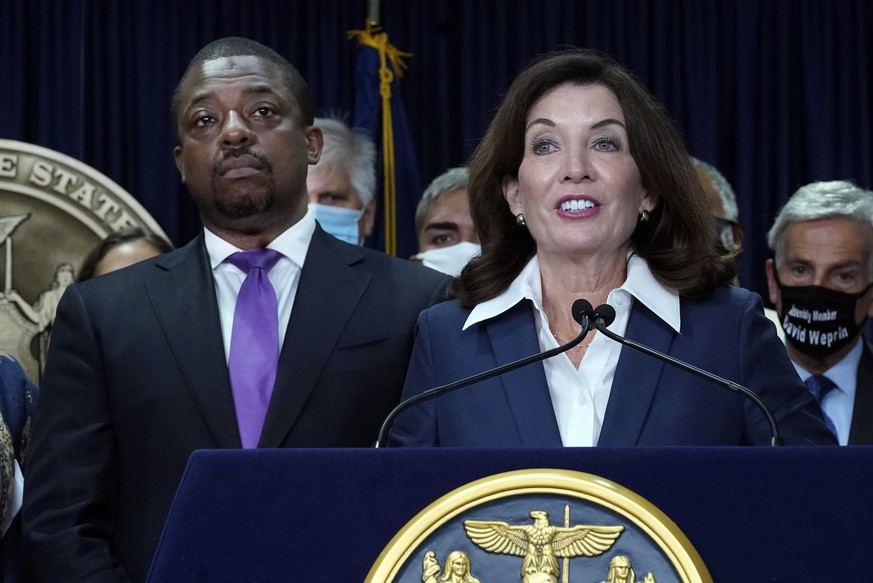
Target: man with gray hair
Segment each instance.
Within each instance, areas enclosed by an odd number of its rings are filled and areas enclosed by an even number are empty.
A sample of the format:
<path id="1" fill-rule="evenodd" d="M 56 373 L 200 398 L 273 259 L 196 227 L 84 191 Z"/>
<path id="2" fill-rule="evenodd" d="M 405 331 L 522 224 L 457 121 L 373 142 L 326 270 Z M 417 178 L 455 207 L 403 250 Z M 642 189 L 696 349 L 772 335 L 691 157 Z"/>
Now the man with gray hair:
<path id="1" fill-rule="evenodd" d="M 449 170 L 436 177 L 428 186 L 416 208 L 415 221 L 419 253 L 410 258 L 414 261 L 420 261 L 426 266 L 456 277 L 469 260 L 480 251 L 479 238 L 470 213 L 467 189 L 468 171 L 466 167 L 457 167 Z"/>
<path id="2" fill-rule="evenodd" d="M 743 230 L 739 222 L 739 212 L 735 194 L 729 182 L 713 165 L 692 157 L 693 164 L 712 208 L 713 215 L 716 221 L 716 228 L 719 240 L 725 251 L 732 252 L 741 248 L 744 236 Z"/>
<path id="3" fill-rule="evenodd" d="M 735 194 L 730 184 L 724 176 L 713 166 L 696 158 L 692 157 L 692 161 L 699 180 L 710 203 L 716 224 L 716 233 L 723 252 L 738 254 L 741 250 L 744 237 L 744 231 L 738 220 L 739 212 Z M 776 311 L 770 308 L 765 308 L 764 313 L 775 325 L 778 336 L 784 341 L 784 337 Z M 740 285 L 738 276 L 734 281 L 734 285 Z"/>
<path id="4" fill-rule="evenodd" d="M 873 444 L 873 353 L 860 332 L 865 321 L 873 312 L 873 204 L 873 192 L 864 190 L 847 181 L 814 182 L 800 188 L 783 207 L 768 234 L 768 244 L 775 257 L 766 261 L 769 297 L 776 306 L 785 335 L 787 351 L 801 377 L 819 401 L 826 421 L 842 444 Z"/>
<path id="5" fill-rule="evenodd" d="M 349 243 L 361 245 L 374 229 L 376 205 L 374 196 L 376 187 L 376 146 L 366 133 L 349 127 L 343 121 L 333 118 L 314 118 L 314 125 L 320 128 L 324 137 L 324 145 L 319 163 L 309 168 L 307 179 L 307 188 L 311 207 L 321 227 L 332 235 Z"/>

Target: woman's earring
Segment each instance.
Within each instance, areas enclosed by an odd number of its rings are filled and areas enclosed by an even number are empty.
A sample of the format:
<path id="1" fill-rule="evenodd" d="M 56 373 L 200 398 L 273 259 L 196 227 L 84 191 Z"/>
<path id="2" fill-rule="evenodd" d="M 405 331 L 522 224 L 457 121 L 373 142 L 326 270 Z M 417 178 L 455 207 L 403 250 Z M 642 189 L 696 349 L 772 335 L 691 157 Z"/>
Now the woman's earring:
<path id="1" fill-rule="evenodd" d="M 519 226 L 526 226 L 526 222 L 524 218 L 523 214 L 520 213 L 516 215 L 516 224 Z"/>
<path id="2" fill-rule="evenodd" d="M 640 222 L 648 222 L 650 219 L 650 215 L 648 211 L 644 210 L 642 210 L 639 218 Z"/>

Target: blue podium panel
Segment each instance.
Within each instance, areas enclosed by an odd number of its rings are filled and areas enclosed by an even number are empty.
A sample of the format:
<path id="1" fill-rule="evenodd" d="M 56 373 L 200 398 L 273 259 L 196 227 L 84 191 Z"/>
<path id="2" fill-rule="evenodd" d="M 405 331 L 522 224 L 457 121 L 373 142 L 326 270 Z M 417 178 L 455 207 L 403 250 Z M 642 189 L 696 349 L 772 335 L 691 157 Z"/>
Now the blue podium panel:
<path id="1" fill-rule="evenodd" d="M 149 583 L 177 582 L 301 581 L 362 582 L 387 543 L 422 509 L 454 489 L 489 475 L 527 468 L 561 468 L 598 475 L 640 495 L 674 521 L 696 549 L 716 583 L 727 583 L 855 580 L 869 571 L 867 549 L 873 548 L 873 446 L 755 448 L 723 447 L 508 449 L 406 449 L 206 450 L 193 453 L 175 500 L 150 573 Z"/>

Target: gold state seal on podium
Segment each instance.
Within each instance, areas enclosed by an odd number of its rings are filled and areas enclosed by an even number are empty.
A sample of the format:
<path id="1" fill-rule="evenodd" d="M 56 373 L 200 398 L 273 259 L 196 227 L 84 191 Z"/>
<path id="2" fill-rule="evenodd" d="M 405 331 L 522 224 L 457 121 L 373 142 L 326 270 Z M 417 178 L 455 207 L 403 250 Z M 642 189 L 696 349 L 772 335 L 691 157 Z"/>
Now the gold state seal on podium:
<path id="1" fill-rule="evenodd" d="M 530 469 L 498 474 L 481 479 L 450 492 L 421 511 L 388 543 L 369 573 L 365 583 L 510 583 L 711 583 L 711 577 L 697 552 L 675 523 L 644 498 L 604 478 L 580 472 L 555 469 Z"/>

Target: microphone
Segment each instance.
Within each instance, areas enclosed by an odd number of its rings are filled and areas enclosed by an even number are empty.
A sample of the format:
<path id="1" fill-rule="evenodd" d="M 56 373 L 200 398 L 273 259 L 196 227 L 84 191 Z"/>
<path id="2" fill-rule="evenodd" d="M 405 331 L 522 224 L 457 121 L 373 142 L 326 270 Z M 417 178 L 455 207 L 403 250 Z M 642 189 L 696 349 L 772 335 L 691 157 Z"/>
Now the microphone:
<path id="1" fill-rule="evenodd" d="M 572 307 L 573 319 L 583 325 L 580 333 L 572 340 L 556 348 L 541 352 L 454 382 L 427 390 L 401 402 L 391 411 L 382 423 L 374 448 L 382 447 L 385 443 L 388 432 L 399 414 L 414 405 L 467 386 L 546 359 L 567 351 L 578 345 L 584 339 L 591 328 L 591 320 L 593 313 L 591 304 L 587 300 L 581 299 L 575 301 Z"/>
<path id="2" fill-rule="evenodd" d="M 771 435 L 770 446 L 782 445 L 783 441 L 774 416 L 758 395 L 746 387 L 655 350 L 623 337 L 606 328 L 614 321 L 616 314 L 614 308 L 608 304 L 601 304 L 587 318 L 590 326 L 596 329 L 610 339 L 667 363 L 699 377 L 710 381 L 731 391 L 738 393 L 751 400 L 765 416 L 770 427 Z M 584 302 L 579 309 L 583 310 L 585 305 L 592 306 L 587 300 L 577 300 L 572 311 L 576 316 L 576 303 Z"/>

